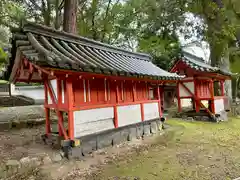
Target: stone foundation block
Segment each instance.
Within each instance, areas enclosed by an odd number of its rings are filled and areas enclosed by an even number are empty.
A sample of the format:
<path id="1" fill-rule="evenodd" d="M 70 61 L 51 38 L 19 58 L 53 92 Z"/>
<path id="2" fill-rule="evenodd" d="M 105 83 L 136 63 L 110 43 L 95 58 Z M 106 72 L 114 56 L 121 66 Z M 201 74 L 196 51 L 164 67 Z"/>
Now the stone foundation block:
<path id="1" fill-rule="evenodd" d="M 151 122 L 150 131 L 152 134 L 156 134 L 158 130 L 157 126 L 157 122 Z"/>
<path id="2" fill-rule="evenodd" d="M 143 128 L 144 126 L 144 136 L 149 136 L 151 134 L 150 131 L 150 124 L 144 124 Z"/>
<path id="3" fill-rule="evenodd" d="M 137 137 L 137 131 L 136 127 L 130 127 L 129 132 L 128 139 L 126 140 L 131 141 L 133 141 L 131 140 Z"/>
<path id="4" fill-rule="evenodd" d="M 83 155 L 86 155 L 96 150 L 97 150 L 97 140 L 96 136 L 91 136 L 89 137 L 85 139 L 85 138 L 80 140 L 81 147 Z"/>
<path id="5" fill-rule="evenodd" d="M 116 145 L 121 143 L 122 142 L 121 138 L 121 134 L 119 130 L 118 132 L 117 129 L 115 133 L 114 131 L 112 134 L 112 145 Z"/>
<path id="6" fill-rule="evenodd" d="M 141 125 L 137 125 L 136 130 L 136 137 L 139 138 L 137 139 L 142 138 L 143 134 L 143 124 L 139 124 Z"/>
<path id="7" fill-rule="evenodd" d="M 99 134 L 97 137 L 97 149 L 100 149 L 111 146 L 113 141 L 114 135 L 113 133 L 102 133 L 104 134 Z"/>
<path id="8" fill-rule="evenodd" d="M 127 141 L 128 141 L 128 136 L 129 138 L 130 130 L 129 132 L 130 128 L 128 126 L 125 130 L 125 128 L 120 131 L 121 140 L 120 143 Z"/>
<path id="9" fill-rule="evenodd" d="M 77 159 L 82 159 L 83 157 L 82 148 L 80 147 L 76 147 L 72 148 L 70 156 L 72 157 L 70 158 Z"/>
<path id="10" fill-rule="evenodd" d="M 159 120 L 157 120 L 156 123 L 157 123 L 157 127 L 158 131 L 162 131 L 163 129 L 163 125 L 161 121 Z"/>

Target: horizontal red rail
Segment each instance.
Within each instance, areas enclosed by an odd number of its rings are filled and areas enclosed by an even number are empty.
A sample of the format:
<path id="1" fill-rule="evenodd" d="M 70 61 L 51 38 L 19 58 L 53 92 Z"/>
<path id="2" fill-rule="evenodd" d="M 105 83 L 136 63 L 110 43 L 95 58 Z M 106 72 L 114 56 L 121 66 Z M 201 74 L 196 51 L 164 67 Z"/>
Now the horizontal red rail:
<path id="1" fill-rule="evenodd" d="M 140 101 L 130 102 L 126 102 L 114 104 L 103 104 L 85 105 L 74 107 L 73 106 L 73 111 L 84 110 L 91 109 L 104 108 L 118 106 L 118 107 L 120 106 L 135 105 L 142 104 L 146 103 L 144 104 L 152 103 L 156 103 L 160 100 L 149 100 L 147 101 Z"/>

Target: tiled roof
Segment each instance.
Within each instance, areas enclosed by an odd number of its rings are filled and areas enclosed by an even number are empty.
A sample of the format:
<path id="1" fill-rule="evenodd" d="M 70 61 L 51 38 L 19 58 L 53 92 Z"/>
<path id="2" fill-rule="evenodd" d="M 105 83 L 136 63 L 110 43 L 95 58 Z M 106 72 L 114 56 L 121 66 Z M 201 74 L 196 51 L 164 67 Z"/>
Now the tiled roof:
<path id="1" fill-rule="evenodd" d="M 90 72 L 106 74 L 141 77 L 147 77 L 153 79 L 179 79 L 180 76 L 166 71 L 153 64 L 149 55 L 141 53 L 135 53 L 99 42 L 64 32 L 55 30 L 51 28 L 30 23 L 26 23 L 21 29 L 13 33 L 12 48 L 12 64 L 10 61 L 10 71 L 13 64 L 14 58 L 17 48 L 18 48 L 25 57 L 32 62 L 38 65 L 49 67 L 78 71 Z"/>
<path id="2" fill-rule="evenodd" d="M 183 61 L 192 68 L 199 71 L 206 72 L 213 72 L 222 74 L 227 75 L 232 75 L 232 73 L 231 72 L 223 71 L 225 70 L 218 68 L 220 67 L 214 67 L 204 62 L 204 59 L 201 58 L 189 53 L 184 51 L 183 54 L 182 59 L 181 57 L 182 61 Z"/>

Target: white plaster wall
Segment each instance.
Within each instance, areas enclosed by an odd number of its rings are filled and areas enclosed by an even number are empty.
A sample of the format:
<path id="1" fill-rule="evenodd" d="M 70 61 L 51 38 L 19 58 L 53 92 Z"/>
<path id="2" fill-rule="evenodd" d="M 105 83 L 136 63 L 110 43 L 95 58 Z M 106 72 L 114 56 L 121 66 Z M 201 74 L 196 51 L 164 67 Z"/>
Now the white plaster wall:
<path id="1" fill-rule="evenodd" d="M 182 97 L 191 96 L 185 88 L 180 84 L 179 87 L 179 93 L 180 97 Z M 194 83 L 192 82 L 187 82 L 183 83 L 194 95 Z"/>
<path id="2" fill-rule="evenodd" d="M 18 95 L 22 95 L 33 99 L 37 101 L 42 100 L 44 100 L 44 90 L 43 86 L 16 86 L 15 89 L 14 94 Z"/>
<path id="3" fill-rule="evenodd" d="M 117 107 L 118 119 L 118 123 L 119 127 L 120 127 L 136 123 L 141 122 L 141 111 L 140 104 L 135 105 L 121 106 Z"/>
<path id="4" fill-rule="evenodd" d="M 208 103 L 208 100 L 201 100 L 202 103 L 207 109 L 209 105 Z"/>
<path id="5" fill-rule="evenodd" d="M 58 98 L 57 95 L 57 83 L 56 79 L 54 79 L 50 81 L 50 83 L 51 85 L 57 101 Z M 64 93 L 63 82 L 62 85 L 62 103 L 64 103 Z M 49 92 L 48 93 L 48 103 L 51 104 L 52 104 L 52 102 Z"/>
<path id="6" fill-rule="evenodd" d="M 220 113 L 220 112 L 225 110 L 224 105 L 224 99 L 215 99 L 214 101 L 215 109 L 215 113 Z"/>
<path id="7" fill-rule="evenodd" d="M 181 103 L 182 107 L 192 107 L 192 103 L 191 99 L 187 98 L 189 99 L 181 99 Z M 205 100 L 200 101 L 206 106 L 204 107 L 208 107 L 208 102 L 209 101 Z"/>
<path id="8" fill-rule="evenodd" d="M 103 108 L 86 110 L 76 111 L 74 113 L 74 137 L 79 137 L 90 134 L 114 128 L 114 124 L 113 120 L 114 116 L 114 112 L 113 107 L 109 107 L 107 108 Z"/>
<path id="9" fill-rule="evenodd" d="M 192 103 L 191 99 L 181 99 L 181 106 L 184 107 L 192 107 Z"/>
<path id="10" fill-rule="evenodd" d="M 158 103 L 147 103 L 143 105 L 144 111 L 144 120 L 151 120 L 157 118 L 159 118 L 159 114 Z"/>

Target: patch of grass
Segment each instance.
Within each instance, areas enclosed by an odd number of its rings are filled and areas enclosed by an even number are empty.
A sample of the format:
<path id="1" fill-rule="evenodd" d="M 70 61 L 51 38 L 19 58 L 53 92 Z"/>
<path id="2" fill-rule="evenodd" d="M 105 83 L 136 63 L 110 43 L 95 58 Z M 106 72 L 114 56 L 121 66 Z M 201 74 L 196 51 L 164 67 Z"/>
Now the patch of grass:
<path id="1" fill-rule="evenodd" d="M 22 167 L 15 172 L 6 172 L 2 173 L 4 180 L 34 180 L 50 180 L 51 178 L 47 175 L 42 173 L 40 168 L 35 166 L 28 166 L 26 167 Z M 1 179 L 1 175 L 0 177 Z"/>
<path id="2" fill-rule="evenodd" d="M 153 180 L 160 180 L 158 179 L 167 180 L 174 179 L 179 180 L 183 179 L 196 180 L 213 179 L 220 180 L 233 179 L 240 176 L 240 155 L 239 151 L 240 147 L 240 119 L 231 119 L 227 122 L 222 122 L 218 124 L 207 122 L 189 122 L 178 120 L 168 120 L 167 123 L 175 127 L 182 127 L 177 129 L 174 131 L 168 132 L 163 136 L 156 137 L 156 142 L 147 149 L 128 155 L 120 156 L 117 160 L 113 161 L 107 165 L 102 167 L 101 171 L 91 177 L 91 179 L 99 180 L 106 179 L 113 179 L 117 177 L 121 179 L 134 178 Z"/>

